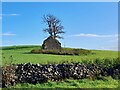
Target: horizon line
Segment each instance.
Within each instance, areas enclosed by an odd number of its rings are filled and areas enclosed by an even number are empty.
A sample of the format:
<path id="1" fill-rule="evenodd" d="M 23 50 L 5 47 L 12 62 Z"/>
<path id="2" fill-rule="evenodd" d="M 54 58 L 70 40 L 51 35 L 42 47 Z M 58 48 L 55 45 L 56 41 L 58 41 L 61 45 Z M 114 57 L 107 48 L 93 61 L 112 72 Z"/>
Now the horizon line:
<path id="1" fill-rule="evenodd" d="M 95 48 L 97 49 L 93 48 L 95 49 L 82 47 L 81 48 L 79 47 L 75 47 L 65 46 L 67 47 L 62 46 L 60 47 L 67 48 L 77 48 L 82 49 L 95 50 L 103 50 L 114 51 L 118 51 L 119 52 L 120 51 L 118 47 L 118 50 L 110 49 L 104 49 L 100 48 L 102 49 L 98 48 L 99 49 Z M 40 44 L 19 44 L 15 45 L 0 45 L 0 49 L 1 47 L 5 47 L 18 46 L 43 46 Z"/>

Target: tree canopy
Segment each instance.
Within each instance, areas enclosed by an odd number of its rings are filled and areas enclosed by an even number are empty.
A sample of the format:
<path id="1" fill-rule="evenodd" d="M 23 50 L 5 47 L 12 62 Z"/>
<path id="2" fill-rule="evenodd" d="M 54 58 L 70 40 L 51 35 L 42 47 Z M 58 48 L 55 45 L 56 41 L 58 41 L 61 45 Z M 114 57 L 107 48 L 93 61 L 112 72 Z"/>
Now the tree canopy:
<path id="1" fill-rule="evenodd" d="M 43 29 L 43 31 L 49 33 L 49 35 L 55 39 L 56 38 L 64 38 L 62 37 L 58 34 L 66 33 L 62 30 L 65 28 L 61 25 L 61 21 L 57 18 L 54 16 L 50 14 L 46 15 L 43 15 L 43 20 L 44 22 L 47 26 L 47 28 Z"/>

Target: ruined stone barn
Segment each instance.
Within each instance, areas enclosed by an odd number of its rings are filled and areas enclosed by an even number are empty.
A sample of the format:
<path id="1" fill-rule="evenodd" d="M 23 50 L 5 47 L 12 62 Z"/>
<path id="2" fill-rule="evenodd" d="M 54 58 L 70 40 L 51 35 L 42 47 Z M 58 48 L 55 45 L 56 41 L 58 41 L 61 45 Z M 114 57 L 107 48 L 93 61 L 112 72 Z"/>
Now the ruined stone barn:
<path id="1" fill-rule="evenodd" d="M 60 50 L 61 48 L 61 43 L 56 39 L 51 36 L 50 36 L 45 40 L 44 41 L 42 45 L 42 49 L 47 50 Z"/>

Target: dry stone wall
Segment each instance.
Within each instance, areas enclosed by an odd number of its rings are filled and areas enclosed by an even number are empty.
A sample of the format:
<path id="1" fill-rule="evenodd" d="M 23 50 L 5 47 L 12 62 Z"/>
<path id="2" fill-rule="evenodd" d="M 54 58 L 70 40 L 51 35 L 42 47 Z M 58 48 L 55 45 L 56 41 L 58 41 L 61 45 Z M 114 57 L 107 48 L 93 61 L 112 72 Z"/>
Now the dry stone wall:
<path id="1" fill-rule="evenodd" d="M 19 64 L 15 65 L 15 77 L 18 77 L 16 78 L 17 79 L 13 78 L 16 83 L 29 83 L 33 84 L 47 82 L 49 80 L 56 81 L 60 81 L 60 80 L 72 78 L 73 79 L 81 79 L 85 78 L 96 79 L 100 78 L 100 76 L 112 76 L 113 78 L 120 79 L 120 64 L 115 65 L 114 67 L 108 68 L 104 68 L 94 64 L 87 64 L 87 65 L 79 63 L 74 63 L 64 64 L 66 63 L 58 64 L 48 64 L 44 65 L 38 64 L 24 63 L 26 64 Z M 4 80 L 3 87 L 5 83 L 5 82 Z M 3 75 L 4 77 L 4 74 Z"/>
<path id="2" fill-rule="evenodd" d="M 64 64 L 66 63 L 60 64 L 46 64 L 48 65 L 34 64 L 29 63 L 25 64 L 18 64 L 16 67 L 16 75 L 18 78 L 18 82 L 23 83 L 30 83 L 34 84 L 38 83 L 47 82 L 47 80 L 57 81 L 68 78 L 78 79 L 89 78 L 94 78 L 94 79 L 99 77 L 100 76 L 107 76 L 112 75 L 110 76 L 119 75 L 120 73 L 120 65 L 118 65 L 112 68 L 103 68 L 94 64 L 85 65 L 85 64 L 78 63 L 74 63 Z"/>

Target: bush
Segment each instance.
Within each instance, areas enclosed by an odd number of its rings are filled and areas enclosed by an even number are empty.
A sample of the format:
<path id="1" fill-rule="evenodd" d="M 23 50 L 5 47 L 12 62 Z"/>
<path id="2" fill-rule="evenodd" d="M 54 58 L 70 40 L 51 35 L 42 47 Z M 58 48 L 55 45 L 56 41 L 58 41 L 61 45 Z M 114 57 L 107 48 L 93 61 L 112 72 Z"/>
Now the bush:
<path id="1" fill-rule="evenodd" d="M 91 53 L 91 51 L 90 50 L 82 49 L 75 49 L 67 48 L 63 48 L 59 51 L 55 50 L 48 50 L 36 49 L 35 51 L 35 49 L 31 51 L 31 53 L 40 54 L 49 54 L 62 55 L 86 55 Z"/>

